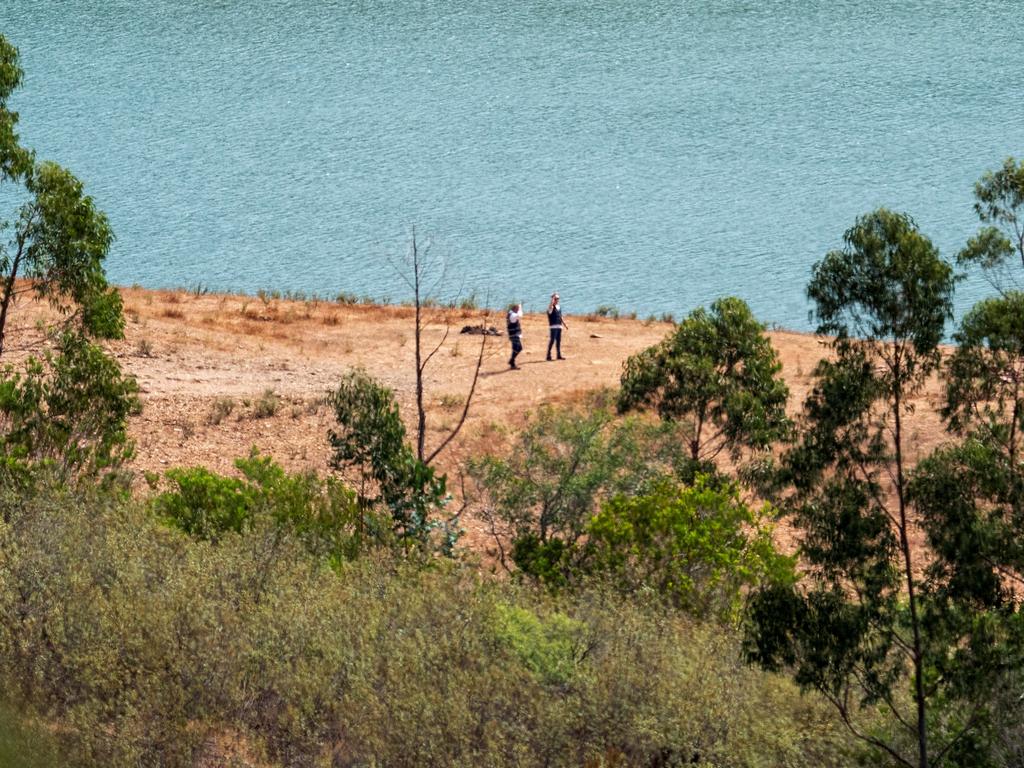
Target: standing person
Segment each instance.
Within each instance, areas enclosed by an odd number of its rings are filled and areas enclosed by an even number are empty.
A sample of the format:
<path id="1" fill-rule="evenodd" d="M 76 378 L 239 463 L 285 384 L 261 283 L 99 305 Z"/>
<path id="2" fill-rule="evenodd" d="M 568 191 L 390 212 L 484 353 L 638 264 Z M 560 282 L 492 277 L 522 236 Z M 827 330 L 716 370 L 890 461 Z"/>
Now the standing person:
<path id="1" fill-rule="evenodd" d="M 561 336 L 563 328 L 568 329 L 567 325 L 564 321 L 561 311 L 559 294 L 556 292 L 551 295 L 551 301 L 547 310 L 547 314 L 549 323 L 549 331 L 550 335 L 546 360 L 551 361 L 551 354 L 552 346 L 556 347 L 557 360 L 565 360 L 561 353 Z"/>
<path id="2" fill-rule="evenodd" d="M 509 365 L 511 369 L 517 370 L 516 359 L 517 355 L 522 351 L 522 330 L 521 326 L 522 312 L 522 307 L 520 303 L 512 305 L 507 315 L 507 331 L 512 350 Z"/>

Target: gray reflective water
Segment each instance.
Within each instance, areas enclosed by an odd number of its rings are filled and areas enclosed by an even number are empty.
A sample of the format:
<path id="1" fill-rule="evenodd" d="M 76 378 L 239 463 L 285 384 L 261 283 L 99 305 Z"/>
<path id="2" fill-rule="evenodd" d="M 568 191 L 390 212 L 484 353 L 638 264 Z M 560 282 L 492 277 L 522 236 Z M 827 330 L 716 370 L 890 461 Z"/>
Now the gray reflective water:
<path id="1" fill-rule="evenodd" d="M 557 287 L 569 312 L 609 304 L 642 312 L 682 312 L 724 293 L 743 296 L 767 322 L 807 328 L 805 285 L 811 264 L 839 241 L 856 216 L 883 204 L 909 213 L 949 256 L 978 225 L 971 208 L 973 181 L 1009 154 L 1024 155 L 1024 42 L 1017 0 L 691 0 L 465 2 L 254 0 L 0 0 L 0 30 L 21 48 L 27 83 L 16 100 L 26 142 L 77 172 L 110 216 L 118 237 L 108 269 L 117 282 L 253 290 L 261 288 L 403 296 L 408 292 L 387 259 L 403 252 L 409 227 L 435 235 L 435 247 L 457 265 L 448 290 L 475 291 L 495 304 L 518 296 L 536 310 Z M 961 308 L 985 289 L 976 282 L 960 287 Z"/>

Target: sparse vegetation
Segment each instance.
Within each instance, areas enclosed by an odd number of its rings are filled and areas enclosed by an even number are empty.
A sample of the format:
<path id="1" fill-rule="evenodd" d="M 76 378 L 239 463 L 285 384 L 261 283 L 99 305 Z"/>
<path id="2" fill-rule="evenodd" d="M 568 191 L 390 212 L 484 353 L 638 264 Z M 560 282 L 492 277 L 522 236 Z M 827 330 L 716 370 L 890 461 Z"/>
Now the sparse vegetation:
<path id="1" fill-rule="evenodd" d="M 464 399 L 461 395 L 446 394 L 441 396 L 438 402 L 443 409 L 450 410 L 456 409 L 462 407 L 464 403 Z"/>
<path id="2" fill-rule="evenodd" d="M 277 395 L 273 389 L 266 389 L 254 402 L 252 408 L 252 418 L 257 419 L 265 419 L 275 417 L 281 406 L 281 398 Z"/>
<path id="3" fill-rule="evenodd" d="M 619 319 L 620 315 L 618 308 L 610 305 L 599 305 L 594 311 L 592 315 L 593 318 L 607 318 L 615 320 Z"/>
<path id="4" fill-rule="evenodd" d="M 214 401 L 207 419 L 207 424 L 215 426 L 221 424 L 232 412 L 235 407 L 235 402 L 233 398 L 229 397 L 217 397 Z"/>

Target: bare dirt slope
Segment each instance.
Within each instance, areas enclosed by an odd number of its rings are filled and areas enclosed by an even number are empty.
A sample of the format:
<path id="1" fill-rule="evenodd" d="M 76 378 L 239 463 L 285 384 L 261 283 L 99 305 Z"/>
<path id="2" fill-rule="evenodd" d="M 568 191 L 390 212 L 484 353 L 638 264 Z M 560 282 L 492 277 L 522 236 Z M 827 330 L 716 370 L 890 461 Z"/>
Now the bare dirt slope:
<path id="1" fill-rule="evenodd" d="M 410 429 L 414 422 L 414 317 L 411 308 L 350 305 L 319 301 L 289 301 L 238 296 L 122 289 L 128 323 L 125 340 L 111 344 L 124 369 L 138 378 L 144 407 L 130 427 L 138 448 L 133 468 L 157 473 L 177 465 L 203 465 L 219 472 L 232 473 L 234 460 L 255 446 L 291 469 L 327 469 L 333 414 L 323 400 L 347 370 L 359 366 L 395 390 Z M 545 362 L 546 316 L 529 314 L 524 321 L 524 351 L 521 371 L 509 371 L 507 337 L 488 338 L 476 395 L 464 430 L 436 462 L 443 471 L 460 464 L 468 454 L 502 446 L 538 405 L 580 400 L 589 390 L 616 385 L 626 357 L 662 339 L 672 327 L 669 323 L 620 319 L 568 317 L 569 330 L 562 341 L 566 361 Z M 481 322 L 481 311 L 455 310 L 446 312 L 451 330 L 427 369 L 428 452 L 458 420 L 462 398 L 472 381 L 481 337 L 459 334 L 463 325 Z M 808 334 L 771 332 L 792 392 L 791 409 L 796 411 L 807 393 L 814 365 L 824 353 L 820 341 Z M 940 398 L 935 381 L 920 398 L 911 425 L 911 441 L 918 456 L 935 446 L 944 433 L 935 410 Z M 424 343 L 428 352 L 443 339 L 445 312 L 430 311 Z M 25 305 L 18 309 L 17 324 L 25 338 L 43 309 Z M 503 315 L 492 312 L 487 322 L 504 329 Z"/>

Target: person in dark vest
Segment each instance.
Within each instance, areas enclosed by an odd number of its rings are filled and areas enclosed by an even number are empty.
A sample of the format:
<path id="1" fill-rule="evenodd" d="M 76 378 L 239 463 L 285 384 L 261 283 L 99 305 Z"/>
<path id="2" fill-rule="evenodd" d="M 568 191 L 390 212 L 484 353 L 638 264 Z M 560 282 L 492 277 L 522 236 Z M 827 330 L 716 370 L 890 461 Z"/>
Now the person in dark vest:
<path id="1" fill-rule="evenodd" d="M 568 328 L 562 316 L 560 305 L 560 295 L 556 292 L 552 294 L 551 301 L 547 310 L 550 337 L 547 352 L 547 360 L 552 361 L 551 353 L 553 345 L 556 349 L 557 359 L 562 360 L 566 359 L 561 355 L 561 338 L 563 327 L 566 331 Z"/>
<path id="2" fill-rule="evenodd" d="M 509 362 L 510 369 L 517 370 L 516 358 L 522 350 L 522 330 L 521 326 L 522 312 L 522 308 L 521 304 L 517 303 L 510 308 L 507 315 L 507 331 L 509 339 L 511 343 L 511 356 Z"/>

